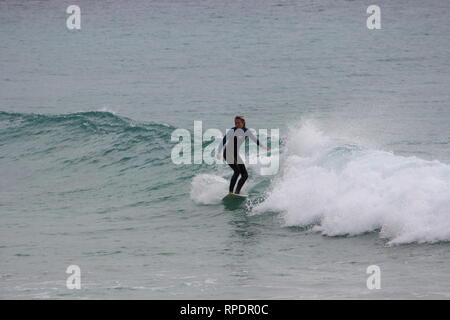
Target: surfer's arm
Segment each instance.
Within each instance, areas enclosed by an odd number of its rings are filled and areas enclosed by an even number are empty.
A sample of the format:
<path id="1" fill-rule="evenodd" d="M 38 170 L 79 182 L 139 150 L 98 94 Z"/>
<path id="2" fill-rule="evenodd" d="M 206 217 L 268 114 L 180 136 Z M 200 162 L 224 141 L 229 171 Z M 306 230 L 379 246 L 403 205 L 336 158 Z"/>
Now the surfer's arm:
<path id="1" fill-rule="evenodd" d="M 260 143 L 259 139 L 256 137 L 250 129 L 249 128 L 246 132 L 246 136 L 247 136 L 259 146 L 264 149 L 268 150 L 268 148 Z"/>

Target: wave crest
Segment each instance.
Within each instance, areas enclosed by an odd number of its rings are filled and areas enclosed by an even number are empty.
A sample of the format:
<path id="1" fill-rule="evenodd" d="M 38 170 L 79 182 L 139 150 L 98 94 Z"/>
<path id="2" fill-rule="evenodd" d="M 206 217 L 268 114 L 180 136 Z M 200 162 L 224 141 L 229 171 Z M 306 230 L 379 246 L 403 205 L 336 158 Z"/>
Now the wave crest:
<path id="1" fill-rule="evenodd" d="M 420 242 L 450 241 L 450 166 L 441 162 L 423 160 L 416 157 L 402 157 L 386 151 L 368 149 L 328 137 L 310 122 L 305 122 L 298 128 L 292 129 L 288 137 L 286 152 L 281 175 L 275 179 L 265 201 L 252 210 L 256 212 L 271 211 L 280 211 L 287 226 L 303 226 L 314 225 L 313 230 L 329 236 L 353 235 L 380 230 L 380 236 L 389 239 L 389 244 Z"/>

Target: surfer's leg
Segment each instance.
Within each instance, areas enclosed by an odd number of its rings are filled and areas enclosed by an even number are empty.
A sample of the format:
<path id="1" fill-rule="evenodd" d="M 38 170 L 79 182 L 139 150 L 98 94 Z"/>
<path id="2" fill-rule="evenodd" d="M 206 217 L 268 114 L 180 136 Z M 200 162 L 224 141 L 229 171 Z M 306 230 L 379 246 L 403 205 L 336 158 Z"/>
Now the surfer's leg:
<path id="1" fill-rule="evenodd" d="M 234 189 L 236 182 L 240 173 L 238 167 L 238 165 L 234 164 L 229 164 L 229 165 L 233 170 L 234 172 L 232 177 L 230 181 L 229 192 L 232 193 Z"/>
<path id="2" fill-rule="evenodd" d="M 248 174 L 246 168 L 244 164 L 238 164 L 237 166 L 241 175 L 241 177 L 238 182 L 236 190 L 236 194 L 239 194 L 242 187 L 246 181 L 248 177 Z"/>

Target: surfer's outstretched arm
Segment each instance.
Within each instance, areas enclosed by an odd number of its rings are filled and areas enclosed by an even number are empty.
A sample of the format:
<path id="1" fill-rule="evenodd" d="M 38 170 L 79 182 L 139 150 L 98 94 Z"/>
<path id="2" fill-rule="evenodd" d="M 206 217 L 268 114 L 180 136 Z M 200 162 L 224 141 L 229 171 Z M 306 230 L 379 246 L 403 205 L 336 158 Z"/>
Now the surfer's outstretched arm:
<path id="1" fill-rule="evenodd" d="M 259 146 L 264 149 L 268 150 L 268 147 L 265 146 L 261 144 L 259 140 L 253 133 L 250 129 L 247 129 L 245 133 L 246 137 L 247 136 Z"/>

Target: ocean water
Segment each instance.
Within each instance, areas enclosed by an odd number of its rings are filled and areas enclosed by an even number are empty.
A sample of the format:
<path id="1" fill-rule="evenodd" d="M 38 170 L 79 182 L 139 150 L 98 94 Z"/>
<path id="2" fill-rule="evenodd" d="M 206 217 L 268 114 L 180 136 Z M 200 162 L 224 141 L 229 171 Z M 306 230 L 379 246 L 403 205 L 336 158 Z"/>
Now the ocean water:
<path id="1" fill-rule="evenodd" d="M 358 1 L 193 0 L 183 1 L 76 1 L 81 9 L 81 30 L 66 29 L 67 8 L 73 1 L 8 1 L 0 1 L 0 296 L 4 299 L 270 299 L 414 299 L 450 299 L 450 2 L 442 0 Z M 171 158 L 171 133 L 178 128 L 193 130 L 194 121 L 203 121 L 203 128 L 231 128 L 235 114 L 246 115 L 248 127 L 280 129 L 280 168 L 276 175 L 262 176 L 255 166 L 249 166 L 250 177 L 243 190 L 250 195 L 247 204 L 233 210 L 220 203 L 232 171 L 227 166 L 202 164 L 176 165 Z M 381 30 L 366 29 L 367 8 L 371 3 L 381 6 Z M 81 270 L 81 290 L 66 288 L 67 266 L 76 264 Z M 378 265 L 381 271 L 381 289 L 367 289 L 367 266 Z"/>

